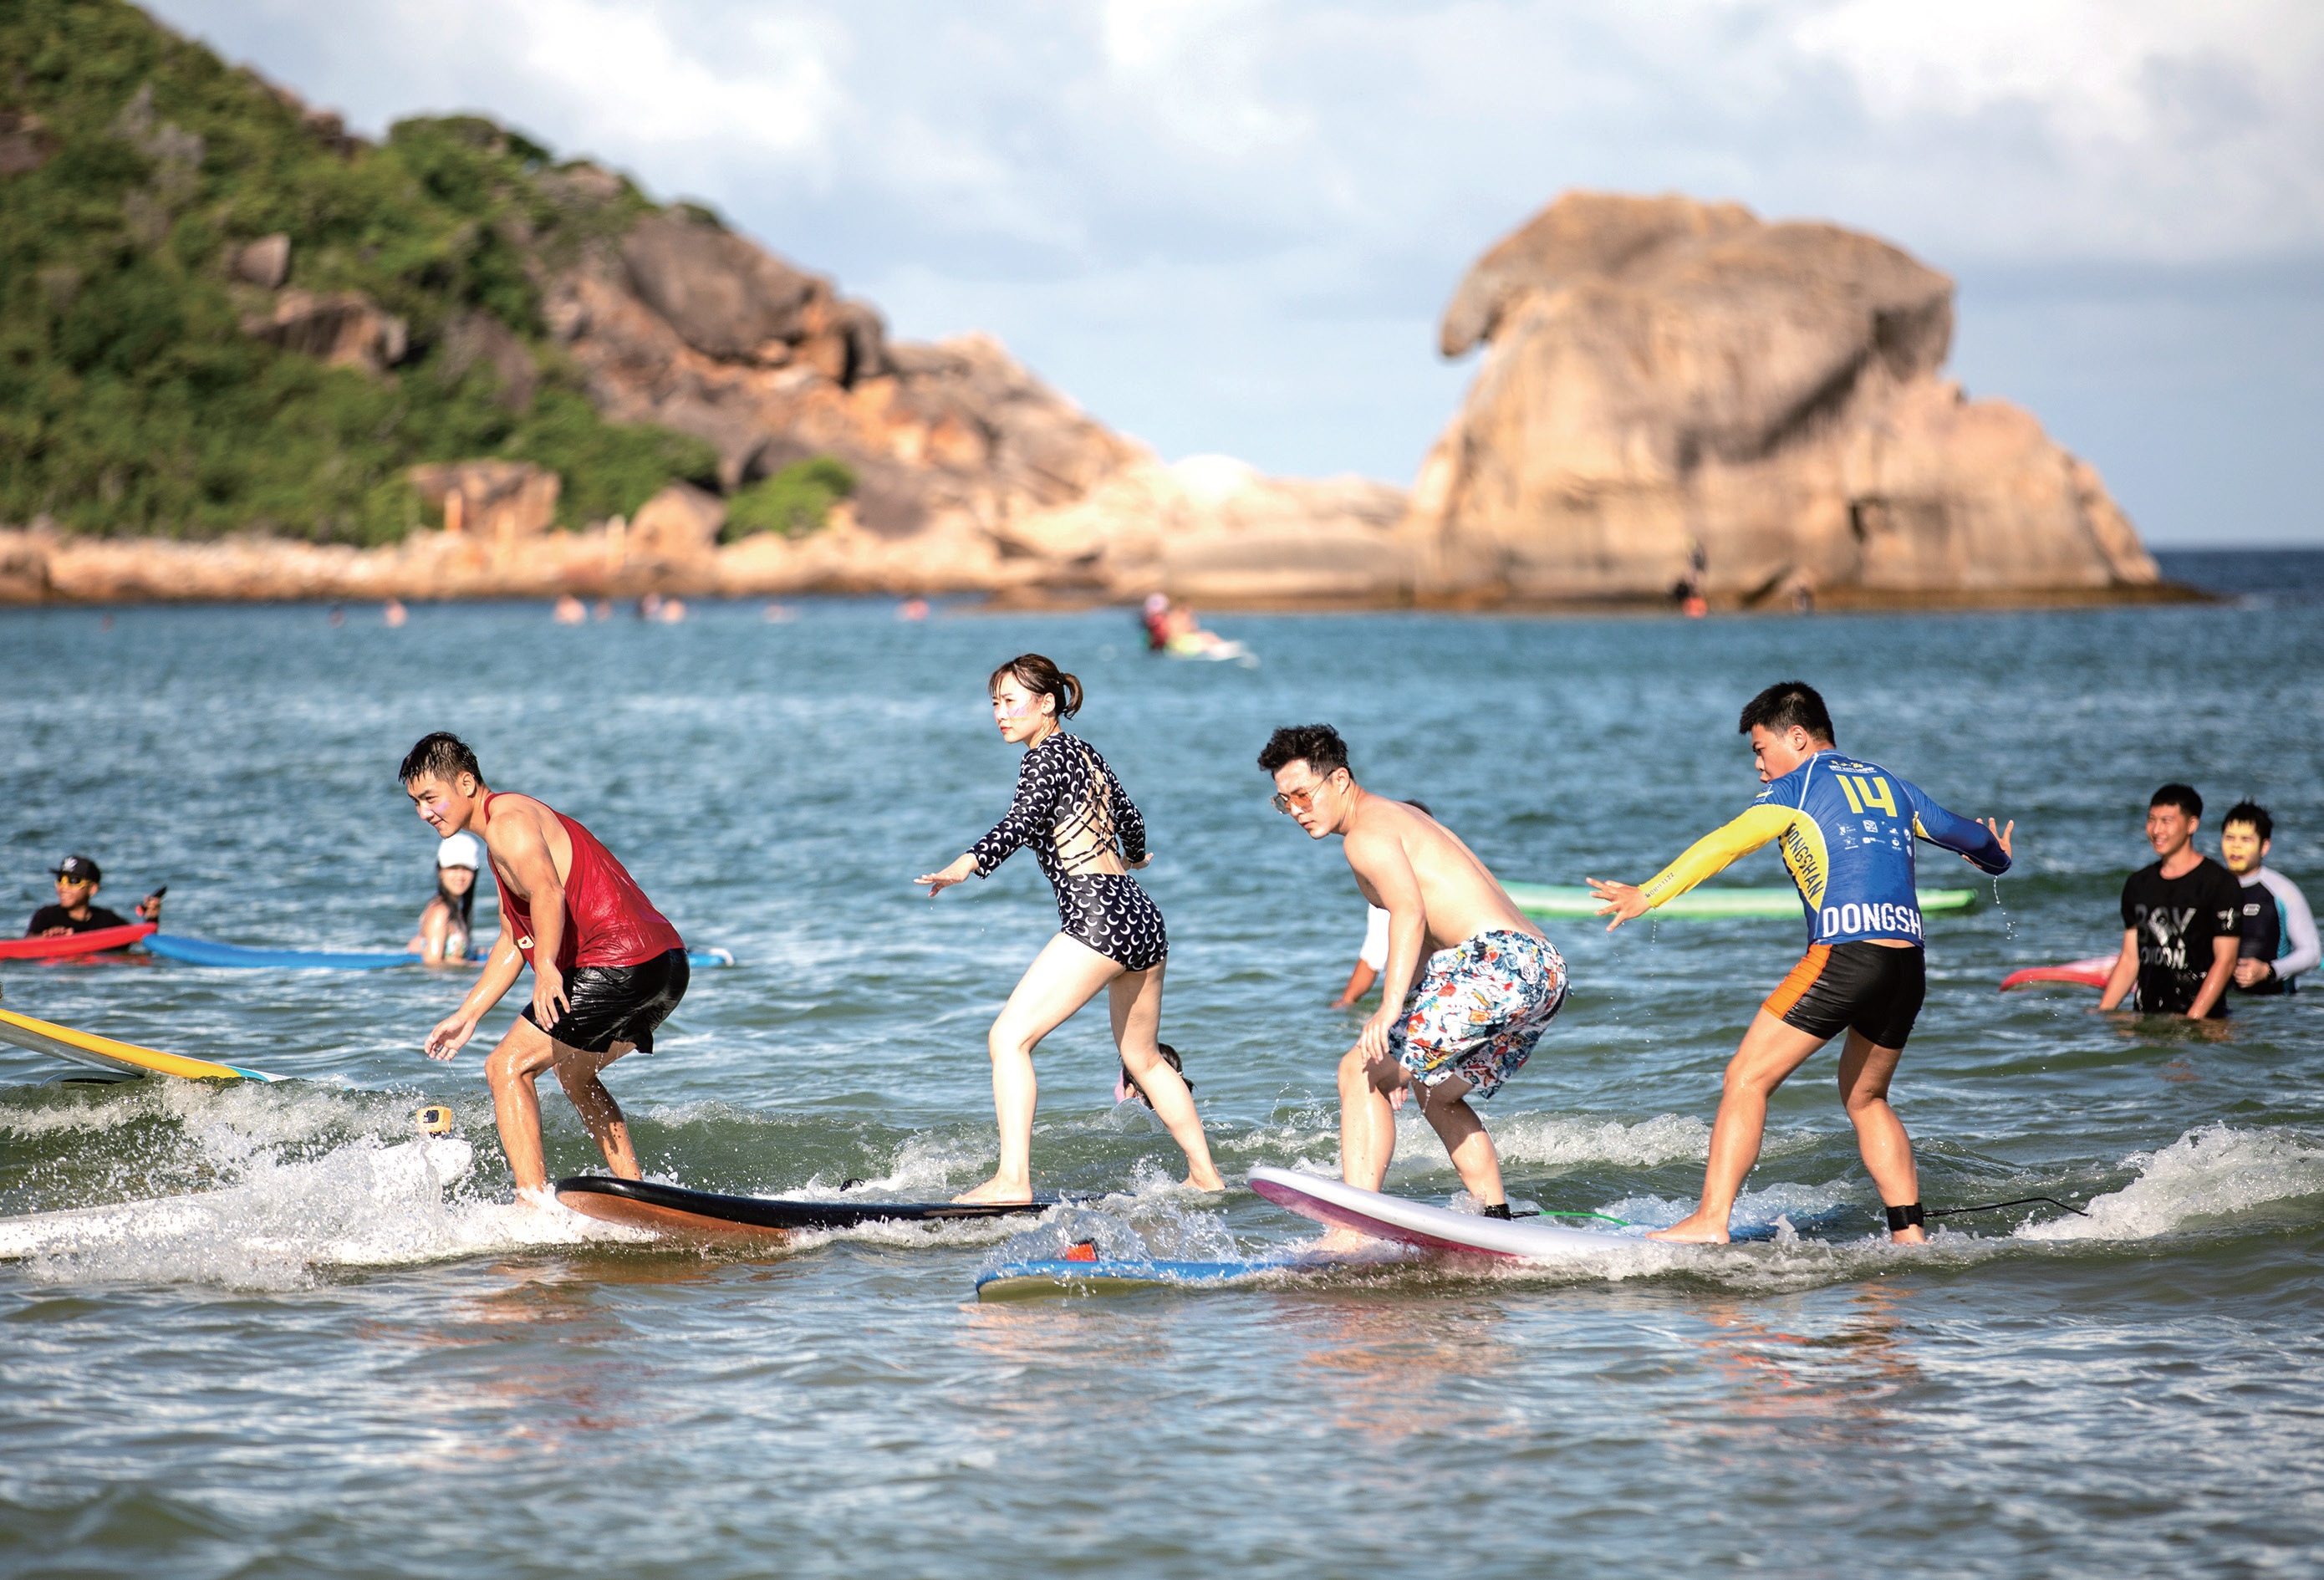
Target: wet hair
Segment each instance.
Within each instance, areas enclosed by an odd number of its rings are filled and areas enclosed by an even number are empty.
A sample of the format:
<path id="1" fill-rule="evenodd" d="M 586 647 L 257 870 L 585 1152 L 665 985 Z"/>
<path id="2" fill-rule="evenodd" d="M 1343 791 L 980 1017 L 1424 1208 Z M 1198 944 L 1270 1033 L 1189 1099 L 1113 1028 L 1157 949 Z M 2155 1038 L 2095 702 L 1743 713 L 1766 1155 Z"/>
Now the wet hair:
<path id="1" fill-rule="evenodd" d="M 1416 799 L 1406 798 L 1406 804 L 1412 807 L 1433 818 L 1433 812 L 1425 803 Z"/>
<path id="2" fill-rule="evenodd" d="M 1796 725 L 1812 738 L 1831 745 L 1837 742 L 1828 708 L 1819 693 L 1806 683 L 1795 680 L 1776 683 L 1764 689 L 1746 705 L 1740 716 L 1738 732 L 1748 735 L 1756 725 L 1781 735 Z"/>
<path id="3" fill-rule="evenodd" d="M 2150 799 L 2149 808 L 2169 805 L 2181 808 L 2191 820 L 2200 820 L 2203 805 L 2202 799 L 2197 790 L 2185 783 L 2171 782 L 2160 787 Z"/>
<path id="4" fill-rule="evenodd" d="M 422 780 L 436 779 L 453 785 L 462 772 L 474 776 L 480 785 L 484 782 L 477 759 L 472 749 L 452 734 L 437 731 L 422 737 L 408 753 L 401 766 L 399 781 L 407 786 Z"/>
<path id="5" fill-rule="evenodd" d="M 1293 761 L 1305 761 L 1320 778 L 1328 778 L 1333 772 L 1349 768 L 1346 744 L 1336 730 L 1327 723 L 1278 727 L 1274 731 L 1258 758 L 1258 765 L 1271 775 Z"/>
<path id="6" fill-rule="evenodd" d="M 2220 823 L 2222 828 L 2230 824 L 2243 824 L 2252 828 L 2262 842 L 2272 840 L 2272 818 L 2266 809 L 2255 803 L 2246 800 L 2238 802 L 2224 814 Z"/>
<path id="7" fill-rule="evenodd" d="M 464 930 L 473 932 L 473 911 L 478 890 L 481 886 L 480 874 L 472 873 L 472 881 L 466 892 L 455 895 L 445 886 L 440 867 L 438 872 L 436 899 L 441 901 Z"/>
<path id="8" fill-rule="evenodd" d="M 1062 670 L 1049 658 L 1037 653 L 1024 653 L 998 667 L 988 679 L 988 692 L 997 688 L 1002 679 L 1012 677 L 1034 697 L 1047 695 L 1056 699 L 1057 718 L 1061 721 L 1076 714 L 1084 698 L 1084 688 L 1076 677 Z"/>
<path id="9" fill-rule="evenodd" d="M 1184 1076 L 1182 1058 L 1171 1045 L 1157 1042 L 1157 1047 L 1163 1061 L 1180 1075 L 1190 1095 L 1194 1090 L 1194 1082 Z M 1136 1101 L 1151 1110 L 1154 1106 L 1151 1099 L 1130 1074 L 1125 1061 L 1120 1067 L 1120 1077 Z"/>

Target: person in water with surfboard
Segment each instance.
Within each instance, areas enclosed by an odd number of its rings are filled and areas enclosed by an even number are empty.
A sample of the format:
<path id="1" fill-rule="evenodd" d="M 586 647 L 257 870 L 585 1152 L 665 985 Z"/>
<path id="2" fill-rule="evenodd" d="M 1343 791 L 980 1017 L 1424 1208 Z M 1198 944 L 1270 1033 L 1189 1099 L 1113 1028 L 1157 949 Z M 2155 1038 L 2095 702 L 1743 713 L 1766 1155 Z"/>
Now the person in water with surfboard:
<path id="1" fill-rule="evenodd" d="M 2241 948 L 2243 896 L 2236 876 L 2194 847 L 2204 802 L 2192 786 L 2175 782 L 2160 787 L 2151 799 L 2144 832 L 2159 860 L 2131 873 L 2121 893 L 2123 946 L 2098 1003 L 2101 1012 L 2116 1010 L 2135 990 L 2137 1012 L 2200 1021 L 2227 1016 L 2226 995 L 2234 977 Z"/>
<path id="2" fill-rule="evenodd" d="M 1699 1209 L 1651 1238 L 1688 1243 L 1727 1243 L 1733 1204 L 1761 1148 L 1768 1098 L 1784 1081 L 1837 1033 L 1847 1030 L 1838 1082 L 1865 1164 L 1882 1197 L 1894 1242 L 1921 1243 L 1923 1220 L 1910 1138 L 1887 1101 L 1888 1086 L 1925 995 L 1923 924 L 1915 888 L 1914 841 L 1926 839 L 1997 876 L 2009 868 L 2013 827 L 1958 818 L 1909 782 L 1877 765 L 1840 754 L 1821 696 L 1802 681 L 1768 686 L 1743 708 L 1738 732 L 1748 735 L 1763 792 L 1741 816 L 1697 842 L 1643 886 L 1589 879 L 1611 930 L 1710 878 L 1743 855 L 1776 840 L 1804 902 L 1810 936 L 1807 954 L 1759 1008 L 1725 1072 Z"/>
<path id="3" fill-rule="evenodd" d="M 2324 962 L 2324 946 L 2302 892 L 2288 878 L 2264 864 L 2272 848 L 2272 818 L 2265 808 L 2246 800 L 2230 808 L 2221 824 L 2221 862 L 2241 884 L 2244 900 L 2233 989 L 2256 996 L 2294 993 L 2297 976 Z"/>
<path id="4" fill-rule="evenodd" d="M 501 935 L 461 1007 L 433 1028 L 424 1047 L 430 1058 L 450 1060 L 529 964 L 535 974 L 531 1000 L 484 1062 L 497 1124 L 520 1200 L 543 1200 L 548 1183 L 535 1080 L 542 1071 L 553 1070 L 615 1176 L 636 1180 L 641 1174 L 621 1108 L 599 1079 L 604 1067 L 633 1050 L 652 1051 L 654 1031 L 678 1004 L 688 985 L 688 966 L 682 939 L 618 861 L 581 824 L 530 797 L 488 790 L 473 750 L 452 735 L 438 732 L 421 738 L 401 763 L 400 777 L 420 816 L 445 837 L 470 832 L 482 839 L 494 873 L 503 916 Z"/>
<path id="5" fill-rule="evenodd" d="M 1017 848 L 1029 845 L 1055 892 L 1061 928 L 1023 975 L 987 1035 L 1001 1151 L 992 1177 L 954 1199 L 964 1203 L 1030 1200 L 1029 1142 L 1038 1087 L 1030 1053 L 1038 1043 L 1103 988 L 1109 993 L 1112 1030 L 1120 1060 L 1187 1158 L 1189 1186 L 1207 1192 L 1223 1189 L 1185 1081 L 1161 1056 L 1157 1039 L 1168 941 L 1161 912 L 1130 872 L 1149 864 L 1143 819 L 1110 767 L 1093 747 L 1062 729 L 1084 701 L 1082 684 L 1043 655 L 1028 653 L 1000 666 L 988 679 L 994 719 L 1002 739 L 1025 749 L 1013 804 L 1003 819 L 950 866 L 915 879 L 934 896 L 971 876 L 988 877 Z"/>
<path id="6" fill-rule="evenodd" d="M 424 965 L 463 964 L 468 960 L 474 932 L 473 915 L 483 847 L 475 836 L 462 832 L 440 838 L 436 856 L 437 892 L 423 909 L 415 935 L 406 946 L 407 952 L 420 955 Z"/>
<path id="7" fill-rule="evenodd" d="M 1396 1107 L 1414 1090 L 1471 1196 L 1489 1217 L 1510 1215 L 1493 1143 L 1467 1099 L 1489 1097 L 1522 1066 L 1564 1001 L 1568 975 L 1561 956 L 1458 836 L 1412 804 L 1365 791 L 1351 776 L 1344 741 L 1330 725 L 1277 728 L 1257 759 L 1277 785 L 1271 802 L 1315 840 L 1335 834 L 1366 901 L 1388 912 L 1388 948 L 1380 976 L 1382 1002 L 1339 1066 L 1342 1179 L 1377 1192 L 1394 1152 Z"/>
<path id="8" fill-rule="evenodd" d="M 54 938 L 120 928 L 132 925 L 117 913 L 93 903 L 102 880 L 98 864 L 84 855 L 68 855 L 51 873 L 55 880 L 56 903 L 36 909 L 27 924 L 24 936 Z M 133 910 L 138 921 L 160 924 L 162 894 L 158 892 L 146 895 Z"/>

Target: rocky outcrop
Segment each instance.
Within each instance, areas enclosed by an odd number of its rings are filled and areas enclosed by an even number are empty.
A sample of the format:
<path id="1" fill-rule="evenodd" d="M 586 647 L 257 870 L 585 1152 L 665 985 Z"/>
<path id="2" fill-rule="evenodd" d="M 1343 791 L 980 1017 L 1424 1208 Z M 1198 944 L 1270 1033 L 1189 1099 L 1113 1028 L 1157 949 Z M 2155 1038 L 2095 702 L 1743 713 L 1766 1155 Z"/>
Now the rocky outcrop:
<path id="1" fill-rule="evenodd" d="M 245 317 L 240 325 L 244 334 L 313 356 L 329 365 L 354 367 L 377 375 L 402 359 L 409 346 L 408 329 L 402 319 L 386 314 L 359 292 L 318 293 L 294 289 L 281 291 L 268 311 Z"/>
<path id="2" fill-rule="evenodd" d="M 858 475 L 855 521 L 873 535 L 908 539 L 950 522 L 987 529 L 1020 513 L 1066 504 L 1142 453 L 1033 378 L 990 337 L 972 336 L 934 346 L 890 344 L 873 310 L 839 297 L 828 281 L 798 270 L 706 220 L 668 214 L 647 217 L 614 245 L 588 253 L 549 279 L 543 309 L 549 324 L 586 375 L 593 401 L 614 420 L 653 422 L 705 439 L 719 450 L 719 483 L 730 491 L 815 454 L 835 455 Z"/>
<path id="3" fill-rule="evenodd" d="M 1444 354 L 1489 347 L 1465 405 L 1425 462 L 1398 536 L 1412 554 L 1414 595 L 1423 602 L 1554 604 L 1659 598 L 1692 577 L 1711 602 L 1747 605 L 1801 594 L 1832 602 L 1987 601 L 2153 587 L 2157 568 L 2092 470 L 2052 443 L 2031 416 L 2001 402 L 1972 402 L 1939 375 L 1951 337 L 1951 281 L 1879 240 L 1825 224 L 1766 224 L 1738 205 L 1569 193 L 1482 257 L 1456 291 L 1441 325 Z"/>
<path id="4" fill-rule="evenodd" d="M 563 482 L 557 474 L 528 463 L 492 459 L 429 464 L 410 467 L 408 477 L 428 504 L 441 513 L 441 529 L 448 537 L 468 536 L 510 546 L 521 540 L 540 538 L 551 528 Z"/>
<path id="5" fill-rule="evenodd" d="M 0 177 L 28 173 L 42 167 L 57 151 L 61 144 L 40 115 L 17 110 L 0 107 Z"/>
<path id="6" fill-rule="evenodd" d="M 237 280 L 270 291 L 279 288 L 287 277 L 290 255 L 290 240 L 287 233 L 274 233 L 231 251 L 228 260 L 229 273 Z"/>
<path id="7" fill-rule="evenodd" d="M 682 482 L 668 485 L 641 506 L 628 524 L 627 555 L 678 564 L 688 564 L 704 559 L 715 551 L 727 513 L 724 503 L 717 496 Z"/>

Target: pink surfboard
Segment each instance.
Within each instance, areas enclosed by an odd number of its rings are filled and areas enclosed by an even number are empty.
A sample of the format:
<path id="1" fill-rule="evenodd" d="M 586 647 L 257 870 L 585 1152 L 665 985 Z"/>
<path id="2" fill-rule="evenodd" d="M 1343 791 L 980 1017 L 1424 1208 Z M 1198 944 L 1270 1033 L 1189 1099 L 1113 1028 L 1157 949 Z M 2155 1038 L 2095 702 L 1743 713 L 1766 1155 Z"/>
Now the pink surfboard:
<path id="1" fill-rule="evenodd" d="M 2021 969 L 2006 976 L 1998 985 L 2001 992 L 2045 984 L 2064 984 L 2104 988 L 2110 977 L 2119 956 L 2106 956 L 2078 960 L 2057 966 Z"/>

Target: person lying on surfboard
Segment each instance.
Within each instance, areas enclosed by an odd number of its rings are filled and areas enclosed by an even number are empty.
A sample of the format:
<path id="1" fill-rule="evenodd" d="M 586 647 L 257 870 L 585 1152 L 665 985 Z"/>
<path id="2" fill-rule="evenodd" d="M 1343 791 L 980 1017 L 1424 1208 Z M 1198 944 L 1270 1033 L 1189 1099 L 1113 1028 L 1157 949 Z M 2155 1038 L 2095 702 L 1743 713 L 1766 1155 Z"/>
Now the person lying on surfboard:
<path id="1" fill-rule="evenodd" d="M 1493 1144 L 1467 1099 L 1489 1097 L 1520 1067 L 1563 1003 L 1568 975 L 1562 956 L 1453 832 L 1412 805 L 1366 791 L 1352 779 L 1344 742 L 1333 727 L 1320 724 L 1277 728 L 1257 759 L 1277 785 L 1271 802 L 1315 840 L 1336 834 L 1365 900 L 1388 912 L 1388 949 L 1380 976 L 1382 1002 L 1339 1066 L 1342 1180 L 1378 1191 L 1393 1154 L 1396 1107 L 1414 1090 L 1470 1194 L 1489 1216 L 1510 1215 Z"/>
<path id="2" fill-rule="evenodd" d="M 1027 653 L 1001 665 L 988 679 L 994 719 L 1002 740 L 1025 747 L 1013 804 L 1001 822 L 948 867 L 914 879 L 934 896 L 972 876 L 988 876 L 1019 846 L 1030 846 L 1056 893 L 1060 929 L 1028 966 L 987 1035 L 1001 1143 L 998 1167 L 988 1180 L 953 1199 L 963 1202 L 1019 1202 L 1031 1199 L 1029 1143 L 1038 1091 L 1031 1050 L 1102 989 L 1107 990 L 1118 1054 L 1187 1159 L 1189 1187 L 1208 1192 L 1223 1189 L 1186 1084 L 1160 1056 L 1157 1037 L 1168 940 L 1161 912 L 1130 872 L 1149 864 L 1144 823 L 1115 774 L 1095 750 L 1061 727 L 1084 701 L 1081 682 L 1042 655 Z"/>
<path id="3" fill-rule="evenodd" d="M 414 744 L 399 774 L 420 816 L 443 837 L 470 832 L 483 840 L 499 890 L 503 929 L 475 985 L 456 1011 L 431 1030 L 424 1048 L 430 1058 L 450 1060 L 529 964 L 536 980 L 530 1001 L 484 1062 L 497 1124 L 520 1200 L 545 1203 L 548 1183 L 535 1082 L 540 1072 L 553 1069 L 615 1176 L 636 1180 L 641 1174 L 620 1107 L 598 1077 L 604 1067 L 632 1050 L 652 1051 L 654 1030 L 676 1007 L 688 986 L 688 967 L 682 938 L 620 864 L 583 826 L 532 798 L 487 790 L 474 751 L 450 734 L 435 733 Z"/>
<path id="4" fill-rule="evenodd" d="M 1925 840 L 1953 851 L 1990 874 L 2008 870 L 2013 827 L 1957 818 L 1914 785 L 1876 765 L 1840 754 L 1826 705 L 1812 687 L 1794 680 L 1769 687 L 1750 700 L 1739 716 L 1764 790 L 1742 816 L 1702 839 L 1643 886 L 1589 879 L 1612 929 L 1695 886 L 1744 855 L 1776 840 L 1806 907 L 1809 952 L 1762 1005 L 1727 1067 L 1698 1211 L 1651 1238 L 1690 1243 L 1726 1243 L 1732 1205 L 1761 1147 L 1768 1099 L 1784 1080 L 1840 1030 L 1849 1032 L 1839 1067 L 1840 1088 L 1868 1169 L 1881 1193 L 1895 1243 L 1920 1243 L 1923 1220 L 1910 1139 L 1886 1098 L 1889 1084 L 1924 997 L 1923 927 L 1914 881 L 1914 841 Z"/>

